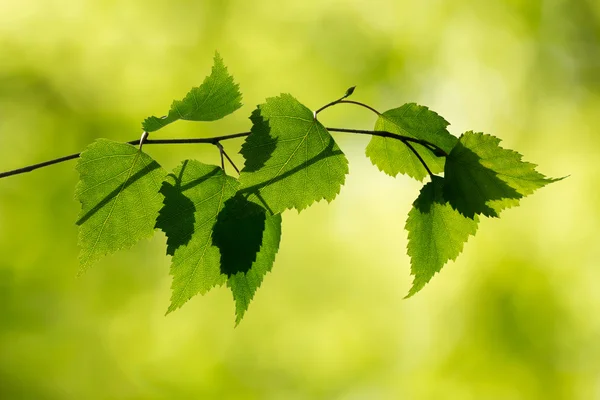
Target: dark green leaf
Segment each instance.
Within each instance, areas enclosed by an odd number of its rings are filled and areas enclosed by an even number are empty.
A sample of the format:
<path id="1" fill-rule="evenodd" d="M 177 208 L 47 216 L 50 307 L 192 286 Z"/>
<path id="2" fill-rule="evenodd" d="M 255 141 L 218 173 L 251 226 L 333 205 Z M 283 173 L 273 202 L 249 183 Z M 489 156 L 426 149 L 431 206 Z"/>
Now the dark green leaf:
<path id="1" fill-rule="evenodd" d="M 167 116 L 161 118 L 153 116 L 146 119 L 142 125 L 144 131 L 149 132 L 155 131 L 179 119 L 194 121 L 211 121 L 220 119 L 227 115 L 232 113 L 241 107 L 241 95 L 238 84 L 234 83 L 233 77 L 229 75 L 220 55 L 216 53 L 214 59 L 214 65 L 210 76 L 206 77 L 201 86 L 192 88 L 188 94 L 180 101 L 174 101 Z"/>

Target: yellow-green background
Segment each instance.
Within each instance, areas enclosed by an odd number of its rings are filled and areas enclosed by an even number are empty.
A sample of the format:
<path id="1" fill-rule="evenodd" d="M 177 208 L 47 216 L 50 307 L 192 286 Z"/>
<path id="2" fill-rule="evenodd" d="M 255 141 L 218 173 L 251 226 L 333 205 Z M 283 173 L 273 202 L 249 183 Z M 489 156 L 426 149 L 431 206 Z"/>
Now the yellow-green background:
<path id="1" fill-rule="evenodd" d="M 161 232 L 131 249 L 106 258 L 78 279 L 78 271 L 74 161 L 0 180 L 0 399 L 192 399 L 209 398 L 278 399 L 600 399 L 600 161 L 600 2 L 595 0 L 377 1 L 134 1 L 0 0 L 0 171 L 83 150 L 95 137 L 129 140 L 139 137 L 141 120 L 150 114 L 163 115 L 174 98 L 181 97 L 209 73 L 214 51 L 218 49 L 244 94 L 244 108 L 216 123 L 179 122 L 157 133 L 156 137 L 209 136 L 248 130 L 251 110 L 265 98 L 289 91 L 312 110 L 337 97 L 350 86 L 358 85 L 354 97 L 383 110 L 413 101 L 429 106 L 450 121 L 453 134 L 473 129 L 502 137 L 504 146 L 520 151 L 547 176 L 571 176 L 538 192 L 498 219 L 485 219 L 457 262 L 448 264 L 416 297 L 403 301 L 411 282 L 403 224 L 420 185 L 406 177 L 390 178 L 373 167 L 363 154 L 368 137 L 335 135 L 350 161 L 350 174 L 340 195 L 331 205 L 320 203 L 301 213 L 286 212 L 281 247 L 272 273 L 267 276 L 241 325 L 235 329 L 232 296 L 225 288 L 217 289 L 165 317 L 170 295 L 169 261 Z M 218 163 L 215 148 L 196 146 L 147 147 L 147 151 L 169 170 L 187 156 Z M 330 126 L 372 129 L 374 116 L 364 110 L 343 106 L 324 112 L 321 119 Z M 237 153 L 240 142 L 228 142 L 230 153 Z"/>

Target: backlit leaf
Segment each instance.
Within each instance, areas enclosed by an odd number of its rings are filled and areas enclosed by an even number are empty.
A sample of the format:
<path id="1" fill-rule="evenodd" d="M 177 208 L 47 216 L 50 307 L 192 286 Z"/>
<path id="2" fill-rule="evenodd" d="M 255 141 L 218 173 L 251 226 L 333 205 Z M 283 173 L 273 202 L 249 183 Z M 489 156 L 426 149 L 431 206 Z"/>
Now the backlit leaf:
<path id="1" fill-rule="evenodd" d="M 219 248 L 213 244 L 212 233 L 215 222 L 226 201 L 235 195 L 238 185 L 235 179 L 226 175 L 219 167 L 204 164 L 194 160 L 186 160 L 168 176 L 162 189 L 165 199 L 164 205 L 156 222 L 158 228 L 164 231 L 168 238 L 169 251 L 172 255 L 171 273 L 173 277 L 171 303 L 167 312 L 174 311 L 196 294 L 204 294 L 213 287 L 223 284 L 227 277 L 221 273 Z M 188 227 L 193 224 L 193 232 L 190 236 Z"/>
<path id="2" fill-rule="evenodd" d="M 443 197 L 444 178 L 434 176 L 432 180 L 424 186 L 409 213 L 405 228 L 408 232 L 408 242 L 407 251 L 411 259 L 411 272 L 414 277 L 413 285 L 407 297 L 414 295 L 439 271 L 447 261 L 456 259 L 470 235 L 474 235 L 477 229 L 478 217 L 470 218 L 464 216 L 454 209 Z"/>
<path id="3" fill-rule="evenodd" d="M 233 77 L 229 75 L 223 61 L 217 52 L 214 58 L 214 65 L 211 73 L 199 87 L 193 87 L 182 100 L 173 102 L 167 116 L 161 118 L 153 116 L 146 118 L 142 125 L 144 131 L 149 132 L 155 131 L 179 119 L 193 121 L 211 121 L 220 119 L 227 115 L 232 113 L 241 107 L 241 95 L 238 84 L 234 83 Z"/>
<path id="4" fill-rule="evenodd" d="M 459 141 L 447 158 L 445 169 L 446 184 L 445 189 L 445 195 L 452 206 L 463 214 L 471 217 L 476 214 L 497 217 L 502 209 L 518 205 L 519 199 L 532 193 L 537 189 L 561 179 L 551 179 L 547 178 L 535 170 L 535 165 L 521 160 L 522 156 L 517 152 L 499 147 L 500 139 L 481 133 L 467 132 L 461 136 Z"/>
<path id="5" fill-rule="evenodd" d="M 302 210 L 314 202 L 323 199 L 331 202 L 338 194 L 348 172 L 348 161 L 329 133 L 319 121 L 315 120 L 313 112 L 301 104 L 289 94 L 283 94 L 278 97 L 269 99 L 252 114 L 252 132 L 242 147 L 241 153 L 246 159 L 245 166 L 240 175 L 240 192 L 248 194 L 248 200 L 263 206 L 273 215 L 292 208 Z"/>
<path id="6" fill-rule="evenodd" d="M 380 131 L 385 131 L 427 141 L 436 145 L 447 153 L 451 151 L 457 139 L 447 131 L 448 122 L 436 113 L 423 106 L 411 102 L 400 107 L 386 111 L 379 116 L 374 129 Z M 418 180 L 422 180 L 429 174 L 411 150 L 403 143 L 397 139 L 373 136 L 366 150 L 366 154 L 379 169 L 387 174 L 395 177 L 399 173 L 406 174 Z M 434 155 L 432 151 L 418 144 L 412 144 L 434 174 L 444 171 L 444 158 Z"/>
<path id="7" fill-rule="evenodd" d="M 75 195 L 82 207 L 77 223 L 79 227 L 80 265 L 83 270 L 105 255 L 132 246 L 141 239 L 152 236 L 157 215 L 162 203 L 162 195 L 158 192 L 166 172 L 152 158 L 132 145 L 115 142 L 104 139 L 99 139 L 90 145 L 81 155 L 76 168 L 80 176 L 80 180 L 76 188 Z"/>

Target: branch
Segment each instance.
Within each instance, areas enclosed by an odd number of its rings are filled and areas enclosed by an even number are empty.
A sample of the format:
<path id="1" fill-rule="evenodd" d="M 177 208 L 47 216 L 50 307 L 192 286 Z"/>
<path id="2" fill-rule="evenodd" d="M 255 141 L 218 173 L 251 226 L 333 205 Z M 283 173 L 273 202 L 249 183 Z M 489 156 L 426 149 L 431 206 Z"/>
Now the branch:
<path id="1" fill-rule="evenodd" d="M 314 118 L 317 119 L 317 115 L 322 111 L 326 109 L 335 105 L 344 103 L 347 104 L 352 104 L 357 105 L 370 110 L 378 116 L 382 114 L 372 107 L 366 104 L 356 101 L 344 100 L 353 94 L 356 87 L 354 86 L 349 88 L 346 92 L 342 97 L 323 106 L 314 112 Z"/>
<path id="2" fill-rule="evenodd" d="M 225 172 L 224 155 L 224 149 L 221 143 L 219 142 L 218 142 L 214 144 L 218 149 L 220 154 L 221 168 L 223 171 L 224 172 Z"/>
<path id="3" fill-rule="evenodd" d="M 413 152 L 417 152 L 409 144 L 409 142 L 419 144 L 432 151 L 434 155 L 447 157 L 449 155 L 436 145 L 427 141 L 397 134 L 391 132 L 385 131 L 365 130 L 327 127 L 327 131 L 360 134 L 384 137 L 399 140 L 406 144 Z M 189 138 L 167 139 L 147 139 L 143 141 L 143 145 L 174 144 L 209 144 L 216 145 L 222 141 L 248 136 L 251 132 L 243 132 L 239 133 L 207 138 Z M 55 164 L 78 158 L 81 153 L 76 153 L 40 163 L 13 170 L 0 173 L 0 178 L 21 174 Z M 226 152 L 222 153 L 238 173 L 239 171 Z M 139 145 L 141 139 L 138 139 L 125 142 L 132 145 Z M 417 156 L 424 165 L 428 172 L 432 175 L 429 169 L 425 164 L 421 157 L 417 154 Z"/>
<path id="4" fill-rule="evenodd" d="M 243 132 L 234 134 L 214 137 L 210 138 L 198 138 L 166 139 L 147 139 L 143 141 L 143 145 L 164 144 L 211 144 L 215 145 L 221 141 L 248 136 L 251 132 Z M 44 162 L 5 172 L 0 173 L 0 178 L 16 175 L 28 172 L 51 165 L 79 158 L 81 153 L 77 153 Z M 138 145 L 143 139 L 138 139 L 125 142 L 132 145 Z"/>
<path id="5" fill-rule="evenodd" d="M 353 129 L 339 128 L 335 128 L 327 127 L 326 130 L 334 132 L 340 132 L 360 134 L 365 134 L 373 136 L 377 136 L 395 139 L 405 142 L 410 142 L 419 144 L 431 151 L 434 155 L 439 156 L 447 157 L 448 155 L 445 151 L 438 146 L 433 143 L 423 140 L 386 131 L 364 130 Z"/>
<path id="6" fill-rule="evenodd" d="M 316 111 L 315 110 L 315 115 L 328 108 L 338 104 L 352 104 L 360 106 L 369 110 L 379 116 L 381 113 L 372 107 L 366 104 L 356 101 L 348 100 L 344 100 L 344 98 L 343 98 L 332 102 L 322 107 Z"/>

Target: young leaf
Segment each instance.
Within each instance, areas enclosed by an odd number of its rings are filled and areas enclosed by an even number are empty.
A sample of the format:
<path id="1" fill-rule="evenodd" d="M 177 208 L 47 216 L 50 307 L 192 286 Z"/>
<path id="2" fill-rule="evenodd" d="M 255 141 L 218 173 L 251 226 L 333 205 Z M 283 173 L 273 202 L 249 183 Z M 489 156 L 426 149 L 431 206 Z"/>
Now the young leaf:
<path id="1" fill-rule="evenodd" d="M 445 195 L 454 208 L 466 216 L 471 217 L 475 214 L 497 217 L 499 212 L 506 208 L 518 205 L 519 199 L 532 193 L 537 189 L 561 179 L 551 179 L 547 178 L 535 170 L 536 165 L 521 160 L 522 156 L 517 152 L 499 147 L 500 139 L 481 133 L 467 132 L 461 136 L 459 141 L 447 158 L 445 169 L 446 184 L 445 189 Z"/>
<path id="2" fill-rule="evenodd" d="M 80 180 L 76 188 L 75 195 L 82 207 L 77 223 L 79 227 L 80 265 L 83 271 L 104 255 L 132 246 L 141 239 L 152 236 L 156 218 L 162 202 L 162 196 L 158 193 L 162 181 L 166 173 L 155 160 L 132 145 L 100 139 L 91 144 L 81 155 L 76 168 L 80 176 Z"/>
<path id="3" fill-rule="evenodd" d="M 180 307 L 197 293 L 204 294 L 213 287 L 224 283 L 227 277 L 221 273 L 219 248 L 212 243 L 212 230 L 218 216 L 227 200 L 235 195 L 237 188 L 237 180 L 228 176 L 218 167 L 204 164 L 194 160 L 186 160 L 167 177 L 162 193 L 166 195 L 164 205 L 156 222 L 157 227 L 164 231 L 168 238 L 169 249 L 173 253 L 171 271 L 173 278 L 171 303 L 167 312 L 171 312 Z M 187 228 L 180 228 L 188 225 L 193 222 L 193 234 L 189 237 Z"/>
<path id="4" fill-rule="evenodd" d="M 426 107 L 411 102 L 400 107 L 386 111 L 379 116 L 374 129 L 380 131 L 386 131 L 413 138 L 425 140 L 438 146 L 448 154 L 457 142 L 457 138 L 450 134 L 446 128 L 449 124 L 446 120 Z M 405 144 L 396 139 L 373 136 L 366 150 L 366 154 L 380 170 L 394 177 L 399 173 L 406 174 L 420 181 L 429 175 L 419 160 Z M 414 147 L 434 174 L 444 170 L 444 158 L 436 156 L 433 152 L 416 143 Z"/>
<path id="5" fill-rule="evenodd" d="M 181 101 L 174 101 L 167 116 L 161 118 L 153 116 L 146 118 L 142 125 L 144 131 L 149 132 L 155 131 L 179 119 L 194 121 L 211 121 L 220 119 L 227 115 L 232 113 L 241 107 L 241 95 L 238 84 L 234 83 L 233 77 L 228 72 L 219 54 L 216 53 L 214 59 L 214 65 L 210 76 L 206 77 L 203 83 L 198 87 L 193 87 Z"/>
<path id="6" fill-rule="evenodd" d="M 251 117 L 253 125 L 250 135 L 242 147 L 241 153 L 246 159 L 245 166 L 240 175 L 240 191 L 248 195 L 248 200 L 263 206 L 274 215 L 288 209 L 295 208 L 300 211 L 316 201 L 323 199 L 331 202 L 338 194 L 348 172 L 348 161 L 329 133 L 320 122 L 315 119 L 312 112 L 289 94 L 282 94 L 281 96 L 267 99 Z"/>
<path id="7" fill-rule="evenodd" d="M 413 207 L 409 213 L 405 228 L 408 232 L 408 241 L 407 252 L 411 259 L 411 272 L 415 277 L 411 288 L 407 297 L 410 297 L 422 289 L 435 273 L 439 272 L 447 261 L 456 259 L 470 235 L 474 235 L 477 229 L 478 217 L 469 218 L 462 215 L 451 206 L 444 198 L 443 194 L 444 178 L 436 176 L 422 188 L 420 194 L 414 203 Z"/>

